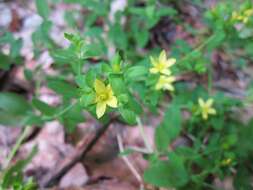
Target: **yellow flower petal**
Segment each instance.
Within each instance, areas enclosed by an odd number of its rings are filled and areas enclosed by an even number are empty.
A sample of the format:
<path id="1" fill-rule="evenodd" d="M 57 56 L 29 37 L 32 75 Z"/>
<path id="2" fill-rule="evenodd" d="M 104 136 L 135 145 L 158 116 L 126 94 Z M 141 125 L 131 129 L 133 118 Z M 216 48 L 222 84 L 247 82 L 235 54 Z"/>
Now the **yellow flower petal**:
<path id="1" fill-rule="evenodd" d="M 170 76 L 166 78 L 166 82 L 168 83 L 171 83 L 175 81 L 177 79 L 173 76 Z"/>
<path id="2" fill-rule="evenodd" d="M 94 83 L 95 91 L 98 93 L 104 93 L 102 92 L 106 91 L 106 89 L 105 84 L 101 81 L 97 79 L 96 79 Z"/>
<path id="3" fill-rule="evenodd" d="M 248 17 L 244 17 L 246 18 L 243 18 L 243 23 L 246 24 L 248 22 L 249 18 Z"/>
<path id="4" fill-rule="evenodd" d="M 176 59 L 175 58 L 171 58 L 167 60 L 166 63 L 166 67 L 170 67 L 176 63 Z"/>
<path id="5" fill-rule="evenodd" d="M 204 107 L 205 104 L 203 99 L 201 97 L 200 99 L 199 97 L 198 102 L 200 106 L 200 107 Z"/>
<path id="6" fill-rule="evenodd" d="M 163 85 L 162 84 L 158 82 L 155 87 L 156 90 L 158 90 L 162 89 Z"/>
<path id="7" fill-rule="evenodd" d="M 216 111 L 213 107 L 212 109 L 213 99 L 211 99 L 211 98 L 206 101 L 206 102 L 201 98 L 199 98 L 198 101 L 200 107 L 201 115 L 202 113 L 202 118 L 206 120 L 207 118 L 208 120 L 208 115 L 211 114 L 213 115 L 216 114 Z"/>
<path id="8" fill-rule="evenodd" d="M 174 91 L 174 87 L 170 84 L 165 84 L 164 87 L 165 90 Z"/>
<path id="9" fill-rule="evenodd" d="M 171 71 L 169 69 L 165 69 L 161 71 L 162 74 L 169 75 L 171 74 Z"/>
<path id="10" fill-rule="evenodd" d="M 166 55 L 166 53 L 164 49 L 160 54 L 159 57 L 159 62 L 163 62 L 162 63 L 166 62 L 166 58 L 167 60 Z"/>
<path id="11" fill-rule="evenodd" d="M 117 106 L 117 98 L 114 96 L 112 96 L 106 103 L 107 105 L 113 108 L 116 108 Z"/>
<path id="12" fill-rule="evenodd" d="M 109 83 L 106 87 L 107 93 L 109 97 L 113 96 L 113 92 L 110 84 Z"/>
<path id="13" fill-rule="evenodd" d="M 209 119 L 208 118 L 208 114 L 203 112 L 202 114 L 202 118 L 205 120 Z"/>
<path id="14" fill-rule="evenodd" d="M 253 9 L 249 9 L 245 11 L 244 14 L 249 17 L 250 16 L 253 14 Z"/>
<path id="15" fill-rule="evenodd" d="M 154 59 L 151 55 L 150 58 L 151 64 L 155 66 L 157 63 L 155 59 L 155 57 Z"/>
<path id="16" fill-rule="evenodd" d="M 214 108 L 210 108 L 208 111 L 208 114 L 212 114 L 215 115 L 216 114 L 216 110 Z"/>
<path id="17" fill-rule="evenodd" d="M 207 108 L 208 107 L 211 107 L 213 103 L 213 99 L 208 99 L 206 103 Z"/>
<path id="18" fill-rule="evenodd" d="M 104 102 L 98 102 L 96 106 L 96 114 L 98 118 L 101 118 L 104 114 L 106 110 L 106 103 Z"/>
<path id="19" fill-rule="evenodd" d="M 173 76 L 169 76 L 161 75 L 159 78 L 159 79 L 155 87 L 157 89 L 155 90 L 160 90 L 160 89 L 173 91 L 174 89 L 173 85 L 171 85 L 173 84 L 171 83 L 175 81 L 175 77 Z"/>
<path id="20" fill-rule="evenodd" d="M 160 72 L 159 71 L 157 68 L 153 67 L 154 68 L 150 68 L 149 72 L 150 70 L 150 73 L 154 73 L 153 74 Z"/>

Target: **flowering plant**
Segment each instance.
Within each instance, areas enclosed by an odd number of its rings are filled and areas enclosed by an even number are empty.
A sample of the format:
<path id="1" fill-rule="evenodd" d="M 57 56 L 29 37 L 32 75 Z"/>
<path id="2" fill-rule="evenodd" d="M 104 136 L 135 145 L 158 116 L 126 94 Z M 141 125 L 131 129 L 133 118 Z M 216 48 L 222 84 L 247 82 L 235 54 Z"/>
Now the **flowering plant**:
<path id="1" fill-rule="evenodd" d="M 68 133 L 74 132 L 78 124 L 85 122 L 86 117 L 92 117 L 106 129 L 115 119 L 127 126 L 138 126 L 144 143 L 140 150 L 121 151 L 120 155 L 126 156 L 134 151 L 140 153 L 149 164 L 141 178 L 131 165 L 130 168 L 139 181 L 141 189 L 145 185 L 153 188 L 196 189 L 217 189 L 217 182 L 232 177 L 234 187 L 238 189 L 252 189 L 251 179 L 252 175 L 251 161 L 253 149 L 250 142 L 253 137 L 252 118 L 243 122 L 239 113 L 252 106 L 252 86 L 250 82 L 242 86 L 241 78 L 252 62 L 252 41 L 253 21 L 252 2 L 248 1 L 243 2 L 239 7 L 234 3 L 221 2 L 212 8 L 206 9 L 201 20 L 204 29 L 200 30 L 191 26 L 187 23 L 182 26 L 193 40 L 187 38 L 168 41 L 164 44 L 160 42 L 162 32 L 157 28 L 164 23 L 177 23 L 181 24 L 180 9 L 180 3 L 175 1 L 171 4 L 160 1 L 128 1 L 128 6 L 114 14 L 113 19 L 109 16 L 111 1 L 91 1 L 65 0 L 66 3 L 79 3 L 81 7 L 86 8 L 79 16 L 85 15 L 85 31 L 63 34 L 67 44 L 64 48 L 56 45 L 50 37 L 49 32 L 53 24 L 50 20 L 49 15 L 50 10 L 46 0 L 36 0 L 37 11 L 43 20 L 38 30 L 34 31 L 33 38 L 34 54 L 39 55 L 46 49 L 52 59 L 52 68 L 55 72 L 45 72 L 42 66 L 38 66 L 32 71 L 24 66 L 20 52 L 21 40 L 15 38 L 13 34 L 7 32 L 0 36 L 0 43 L 9 46 L 9 54 L 1 50 L 0 55 L 1 59 L 0 68 L 5 71 L 11 70 L 13 64 L 24 67 L 24 76 L 26 81 L 34 86 L 33 91 L 26 99 L 16 92 L 0 92 L 0 123 L 7 126 L 17 126 L 26 128 L 30 126 L 43 126 L 47 121 L 57 120 L 66 127 Z M 20 163 L 10 168 L 10 163 L 24 139 L 28 130 L 24 130 L 23 134 L 8 157 L 5 165 L 0 184 L 4 189 L 12 188 L 14 182 L 18 181 L 20 189 L 24 189 L 22 183 L 34 186 L 33 182 L 23 183 L 22 170 L 36 152 Z M 40 89 L 43 85 L 59 96 L 59 103 L 55 106 L 42 100 L 40 96 Z M 152 126 L 155 132 L 153 139 L 154 146 L 150 145 L 145 133 L 144 126 L 152 125 L 149 121 L 149 117 L 160 118 L 157 126 Z M 236 76 L 237 81 L 232 83 L 244 87 L 243 92 L 221 83 L 231 76 Z M 72 13 L 68 12 L 66 17 L 71 27 L 79 24 L 69 18 Z M 180 31 L 182 27 L 175 27 L 175 30 Z M 246 73 L 247 77 L 244 81 L 251 81 Z M 154 44 L 156 37 L 160 40 Z M 95 146 L 93 141 L 90 147 Z M 232 70 L 240 71 L 238 74 Z M 16 170 L 18 179 L 14 174 Z"/>

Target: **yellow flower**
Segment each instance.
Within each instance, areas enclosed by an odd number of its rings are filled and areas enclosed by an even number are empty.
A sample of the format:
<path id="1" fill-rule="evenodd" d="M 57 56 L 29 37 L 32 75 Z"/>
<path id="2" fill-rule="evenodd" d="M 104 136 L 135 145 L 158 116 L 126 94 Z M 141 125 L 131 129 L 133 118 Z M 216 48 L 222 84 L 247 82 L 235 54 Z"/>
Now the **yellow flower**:
<path id="1" fill-rule="evenodd" d="M 247 23 L 251 15 L 252 17 L 253 13 L 253 9 L 249 9 L 245 11 L 244 12 L 244 18 L 243 22 L 246 23 Z"/>
<path id="2" fill-rule="evenodd" d="M 230 165 L 232 163 L 232 159 L 231 158 L 227 158 L 227 159 L 222 160 L 221 165 L 226 166 Z"/>
<path id="3" fill-rule="evenodd" d="M 175 77 L 173 76 L 169 76 L 161 75 L 159 78 L 159 79 L 155 87 L 157 91 L 158 90 L 162 89 L 165 90 L 174 91 L 174 88 L 172 84 L 175 80 Z"/>
<path id="4" fill-rule="evenodd" d="M 117 99 L 113 94 L 112 88 L 111 88 L 110 84 L 106 86 L 105 85 L 103 82 L 97 79 L 96 79 L 94 83 L 95 93 L 96 91 L 96 96 L 95 103 L 97 104 L 96 107 L 96 114 L 98 118 L 101 118 L 104 114 L 106 110 L 106 107 L 107 105 L 113 108 L 116 108 L 117 106 Z"/>
<path id="5" fill-rule="evenodd" d="M 167 59 L 166 54 L 167 53 L 163 50 L 160 54 L 158 58 L 153 58 L 152 56 L 150 57 L 151 63 L 153 66 L 154 67 L 150 68 L 150 73 L 156 74 L 157 73 L 165 74 L 166 75 L 170 75 L 171 73 L 169 69 L 169 67 L 170 67 L 176 63 L 176 59 L 172 58 L 171 59 Z"/>
<path id="6" fill-rule="evenodd" d="M 201 111 L 202 117 L 205 121 L 206 120 L 208 119 L 208 115 L 213 114 L 211 115 L 215 115 L 216 113 L 216 111 L 213 107 L 212 109 L 213 99 L 208 99 L 205 103 L 204 100 L 201 98 L 199 98 L 198 101 Z"/>
<path id="7" fill-rule="evenodd" d="M 232 13 L 232 20 L 236 21 L 240 21 L 244 23 L 245 25 L 249 20 L 250 16 L 252 16 L 253 14 L 253 9 L 248 9 L 246 10 L 241 13 L 239 13 L 235 11 Z"/>

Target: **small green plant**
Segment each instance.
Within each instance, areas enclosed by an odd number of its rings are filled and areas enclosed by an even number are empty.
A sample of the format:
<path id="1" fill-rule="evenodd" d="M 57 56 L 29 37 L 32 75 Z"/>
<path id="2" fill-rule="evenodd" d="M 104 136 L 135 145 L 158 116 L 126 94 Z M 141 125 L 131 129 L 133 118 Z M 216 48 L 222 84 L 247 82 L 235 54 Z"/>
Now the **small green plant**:
<path id="1" fill-rule="evenodd" d="M 6 168 L 3 173 L 0 173 L 0 189 L 3 190 L 7 189 L 20 190 L 33 190 L 37 189 L 37 185 L 36 184 L 32 178 L 25 179 L 23 175 L 23 170 L 28 163 L 29 165 L 29 163 L 34 156 L 36 154 L 37 150 L 35 147 L 30 154 L 26 159 L 17 161 L 14 165 L 10 166 L 7 165 Z"/>
<path id="2" fill-rule="evenodd" d="M 103 124 L 110 122 L 110 118 L 118 118 L 121 122 L 131 125 L 139 125 L 146 120 L 150 114 L 159 116 L 159 109 L 165 112 L 159 126 L 155 126 L 154 148 L 150 148 L 144 133 L 143 138 L 147 151 L 143 156 L 149 163 L 143 177 L 145 183 L 151 184 L 156 187 L 173 188 L 180 190 L 189 189 L 216 189 L 214 182 L 217 178 L 222 180 L 228 177 L 233 178 L 233 183 L 236 189 L 252 189 L 251 181 L 253 148 L 250 141 L 253 137 L 253 120 L 244 123 L 238 116 L 238 112 L 252 103 L 252 94 L 250 89 L 247 97 L 239 99 L 216 89 L 214 85 L 214 70 L 211 59 L 214 52 L 223 51 L 233 57 L 241 57 L 236 54 L 238 49 L 243 49 L 242 56 L 252 62 L 253 55 L 252 51 L 253 9 L 252 1 L 245 1 L 238 8 L 236 3 L 222 1 L 211 9 L 205 11 L 203 20 L 206 24 L 204 31 L 194 31 L 195 37 L 199 39 L 197 44 L 191 45 L 185 40 L 177 40 L 171 44 L 169 56 L 163 48 L 155 47 L 149 48 L 151 29 L 156 26 L 161 19 L 168 17 L 174 22 L 182 22 L 175 16 L 179 14 L 175 6 L 155 1 L 139 2 L 129 0 L 127 7 L 115 13 L 114 21 L 109 19 L 110 1 L 95 1 L 65 0 L 66 3 L 78 3 L 87 9 L 85 25 L 85 31 L 81 34 L 75 34 L 65 33 L 65 37 L 71 45 L 65 48 L 57 47 L 51 39 L 48 33 L 52 24 L 48 19 L 50 10 L 45 0 L 36 2 L 38 11 L 44 20 L 41 26 L 33 35 L 35 51 L 39 55 L 40 47 L 47 48 L 54 61 L 53 66 L 57 71 L 57 75 L 46 75 L 40 67 L 36 68 L 36 75 L 27 71 L 26 75 L 36 81 L 36 91 L 31 101 L 26 100 L 18 94 L 7 92 L 0 92 L 0 124 L 24 127 L 33 125 L 42 126 L 46 121 L 57 120 L 63 124 L 68 132 L 73 132 L 78 124 L 86 121 L 82 112 L 87 112 Z M 34 188 L 33 180 L 24 182 L 21 171 L 30 160 L 30 155 L 28 160 L 18 162 L 3 172 L 1 184 L 3 189 L 11 187 L 15 189 L 29 190 Z M 10 69 L 10 63 L 19 58 L 20 41 L 8 33 L 0 38 L 0 45 L 7 42 L 12 46 L 9 55 L 0 52 L 0 57 L 5 58 L 0 68 L 6 70 Z M 55 107 L 40 100 L 38 89 L 43 83 L 61 97 L 61 103 Z M 205 78 L 201 82 L 191 79 L 187 82 L 183 77 L 190 73 L 198 78 Z M 187 143 L 174 146 L 177 139 L 182 139 Z M 107 25 L 109 29 L 105 29 L 95 21 L 99 21 Z M 75 25 L 74 21 L 68 17 L 68 22 L 71 26 Z M 13 179 L 13 170 L 18 173 L 18 178 Z M 108 50 L 111 43 L 114 49 L 112 53 Z M 133 151 L 128 151 L 125 156 Z"/>

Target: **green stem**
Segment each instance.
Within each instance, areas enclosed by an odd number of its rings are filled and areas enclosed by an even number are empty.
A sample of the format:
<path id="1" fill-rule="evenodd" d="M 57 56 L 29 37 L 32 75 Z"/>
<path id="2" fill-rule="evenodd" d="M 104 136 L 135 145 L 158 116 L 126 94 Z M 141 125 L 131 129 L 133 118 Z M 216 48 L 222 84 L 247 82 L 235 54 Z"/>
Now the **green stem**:
<path id="1" fill-rule="evenodd" d="M 77 104 L 77 102 L 75 102 L 71 104 L 64 109 L 60 112 L 52 116 L 47 117 L 43 117 L 43 120 L 46 121 L 54 119 L 59 117 L 67 112 Z"/>
<path id="2" fill-rule="evenodd" d="M 7 158 L 3 168 L 7 168 L 9 165 L 11 161 L 20 147 L 23 141 L 27 135 L 29 131 L 30 126 L 26 126 L 23 131 L 22 133 L 15 144 Z"/>
<path id="3" fill-rule="evenodd" d="M 207 41 L 205 41 L 197 47 L 191 52 L 179 60 L 179 62 L 182 62 L 186 60 L 191 56 L 193 56 L 191 55 L 201 50 L 208 44 L 216 37 L 216 34 L 214 34 L 212 35 L 205 40 Z"/>
<path id="4" fill-rule="evenodd" d="M 63 110 L 54 116 L 54 118 L 56 118 L 64 114 L 72 108 L 78 103 L 76 102 L 73 103 L 68 106 Z"/>
<path id="5" fill-rule="evenodd" d="M 178 61 L 181 62 L 182 62 L 186 60 L 195 53 L 196 53 L 201 50 L 209 44 L 216 36 L 216 34 L 214 34 L 209 37 L 209 38 L 196 48 L 190 53 L 185 56 Z M 209 62 L 208 67 L 208 90 L 209 94 L 210 94 L 212 87 L 212 66 L 211 62 Z"/>
<path id="6" fill-rule="evenodd" d="M 208 93 L 210 94 L 212 89 L 213 83 L 213 81 L 212 72 L 213 74 L 212 69 L 212 65 L 211 60 L 208 64 Z"/>

